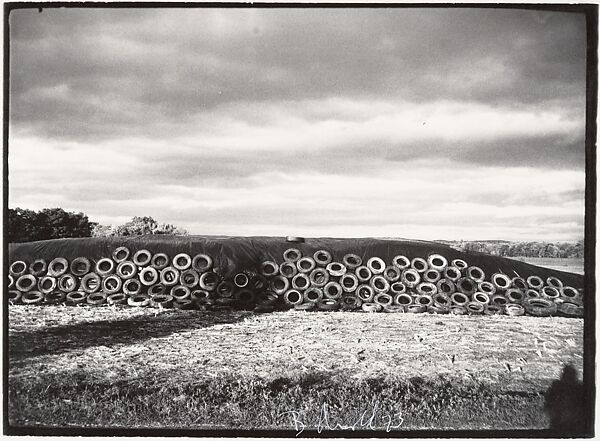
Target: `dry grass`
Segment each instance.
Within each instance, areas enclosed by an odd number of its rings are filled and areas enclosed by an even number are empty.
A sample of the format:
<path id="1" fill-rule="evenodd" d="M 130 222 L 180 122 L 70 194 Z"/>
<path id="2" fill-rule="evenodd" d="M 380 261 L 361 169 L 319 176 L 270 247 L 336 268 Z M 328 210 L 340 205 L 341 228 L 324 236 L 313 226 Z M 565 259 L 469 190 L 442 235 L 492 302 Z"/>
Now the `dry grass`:
<path id="1" fill-rule="evenodd" d="M 211 312 L 166 310 L 161 312 L 142 308 L 72 308 L 59 306 L 39 308 L 17 306 L 10 309 L 9 321 L 11 377 L 33 376 L 42 367 L 49 372 L 76 369 L 96 378 L 132 378 L 145 375 L 148 371 L 170 369 L 196 377 L 212 377 L 228 373 L 244 376 L 270 377 L 308 369 L 320 371 L 348 370 L 353 377 L 386 376 L 433 376 L 443 374 L 466 376 L 474 374 L 491 381 L 501 380 L 510 388 L 545 384 L 558 377 L 563 364 L 572 363 L 581 373 L 583 340 L 582 320 L 559 318 L 510 317 L 506 316 L 482 317 L 442 316 L 419 314 L 379 314 L 327 312 L 311 313 L 295 311 L 254 315 L 248 312 L 231 311 Z"/>
<path id="2" fill-rule="evenodd" d="M 463 384 L 487 384 L 498 394 L 531 393 L 538 398 L 523 424 L 545 424 L 539 397 L 560 374 L 564 364 L 571 363 L 582 376 L 583 358 L 583 321 L 578 319 L 493 316 L 470 317 L 417 314 L 388 314 L 305 312 L 295 311 L 258 314 L 242 311 L 209 312 L 169 310 L 159 311 L 145 308 L 73 307 L 55 306 L 39 307 L 11 306 L 9 313 L 9 383 L 23 387 L 34 379 L 41 383 L 29 392 L 38 399 L 39 391 L 65 378 L 92 392 L 97 385 L 122 384 L 124 389 L 160 384 L 160 391 L 174 391 L 168 406 L 180 406 L 187 392 L 181 392 L 181 385 L 218 383 L 251 384 L 255 394 L 256 384 L 312 376 L 344 384 L 380 379 L 385 385 L 416 378 L 433 382 L 441 378 Z M 71 421 L 97 421 L 83 410 L 100 402 L 90 391 L 91 398 L 69 417 Z M 19 400 L 17 414 L 30 412 L 29 406 Z M 42 424 L 48 424 L 52 416 L 38 416 Z M 265 403 L 261 415 L 274 414 Z M 505 426 L 510 428 L 514 417 L 506 416 Z M 172 419 L 166 418 L 157 425 L 174 424 Z M 227 402 L 227 413 L 238 404 Z M 240 415 L 236 422 L 252 423 Z M 132 404 L 125 399 L 123 409 L 130 409 Z M 129 423 L 137 424 L 133 413 Z M 148 424 L 150 417 L 138 424 Z M 226 418 L 219 413 L 213 418 Z"/>

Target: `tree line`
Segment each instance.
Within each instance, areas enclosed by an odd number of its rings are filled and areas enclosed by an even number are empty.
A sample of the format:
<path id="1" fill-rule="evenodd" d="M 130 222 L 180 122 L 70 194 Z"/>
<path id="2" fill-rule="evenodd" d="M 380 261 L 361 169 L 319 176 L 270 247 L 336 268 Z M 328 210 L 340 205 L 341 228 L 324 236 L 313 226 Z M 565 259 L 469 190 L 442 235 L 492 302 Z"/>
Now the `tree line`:
<path id="1" fill-rule="evenodd" d="M 149 216 L 133 217 L 131 221 L 116 226 L 104 225 L 89 220 L 88 216 L 80 212 L 68 212 L 60 208 L 48 208 L 37 211 L 19 208 L 8 209 L 8 228 L 7 235 L 10 243 L 25 242 L 63 238 L 126 236 L 153 234 L 163 234 L 188 235 L 187 231 L 171 224 L 159 223 Z"/>
<path id="2" fill-rule="evenodd" d="M 506 257 L 534 257 L 557 258 L 584 258 L 584 247 L 583 240 L 575 242 L 538 242 L 540 241 L 524 242 L 492 241 L 461 241 L 443 242 L 461 250 L 479 252 Z"/>

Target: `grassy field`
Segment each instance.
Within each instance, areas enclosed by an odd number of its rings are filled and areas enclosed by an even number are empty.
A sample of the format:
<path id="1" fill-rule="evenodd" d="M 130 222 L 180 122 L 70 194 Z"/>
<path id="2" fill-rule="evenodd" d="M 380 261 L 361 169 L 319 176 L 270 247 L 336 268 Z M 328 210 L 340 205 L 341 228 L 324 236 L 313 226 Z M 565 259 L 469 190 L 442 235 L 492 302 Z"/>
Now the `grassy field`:
<path id="1" fill-rule="evenodd" d="M 562 318 L 445 316 L 421 314 L 311 313 L 296 311 L 259 314 L 243 311 L 201 312 L 136 308 L 47 306 L 43 307 L 11 306 L 9 316 L 9 421 L 14 427 L 97 427 L 223 429 L 351 430 L 543 429 L 550 423 L 544 412 L 544 393 L 566 364 L 573 364 L 581 377 L 583 364 L 583 320 Z"/>
<path id="2" fill-rule="evenodd" d="M 535 265 L 547 268 L 579 274 L 584 274 L 584 258 L 557 258 L 523 257 L 515 257 L 510 259 L 512 259 L 521 261 Z"/>

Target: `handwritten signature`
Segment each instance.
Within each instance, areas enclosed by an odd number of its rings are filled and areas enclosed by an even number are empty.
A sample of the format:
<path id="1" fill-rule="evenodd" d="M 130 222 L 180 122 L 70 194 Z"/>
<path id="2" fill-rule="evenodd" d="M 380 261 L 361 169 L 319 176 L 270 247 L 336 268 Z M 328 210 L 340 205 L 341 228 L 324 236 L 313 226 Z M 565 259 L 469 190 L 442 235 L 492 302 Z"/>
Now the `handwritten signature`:
<path id="1" fill-rule="evenodd" d="M 317 430 L 319 434 L 324 430 L 355 430 L 359 429 L 378 430 L 382 428 L 389 432 L 402 426 L 404 421 L 400 413 L 392 416 L 388 414 L 380 414 L 379 401 L 375 401 L 371 409 L 366 409 L 353 424 L 344 425 L 339 422 L 332 422 L 330 415 L 328 403 L 323 403 L 317 423 Z M 290 415 L 298 437 L 304 431 L 308 424 L 301 420 L 302 417 L 301 412 L 292 410 L 278 414 L 281 416 Z M 379 415 L 382 425 L 377 427 L 377 419 Z"/>

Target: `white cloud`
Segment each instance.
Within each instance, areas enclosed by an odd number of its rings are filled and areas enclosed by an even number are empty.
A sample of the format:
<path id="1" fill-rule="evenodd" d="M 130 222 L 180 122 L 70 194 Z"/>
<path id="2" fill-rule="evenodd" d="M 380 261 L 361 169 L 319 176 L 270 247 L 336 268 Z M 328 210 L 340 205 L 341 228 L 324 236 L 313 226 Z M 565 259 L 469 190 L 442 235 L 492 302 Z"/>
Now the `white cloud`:
<path id="1" fill-rule="evenodd" d="M 404 163 L 374 162 L 369 174 L 348 174 L 336 175 L 304 170 L 259 172 L 248 178 L 253 185 L 227 187 L 218 183 L 179 183 L 174 169 L 172 182 L 156 182 L 151 175 L 135 174 L 140 151 L 107 154 L 102 148 L 76 146 L 61 150 L 30 140 L 30 144 L 15 142 L 10 155 L 11 172 L 9 205 L 39 209 L 52 206 L 84 211 L 94 220 L 104 224 L 119 224 L 136 215 L 151 215 L 160 221 L 172 223 L 199 234 L 300 234 L 306 236 L 397 236 L 430 239 L 480 239 L 484 238 L 570 240 L 578 239 L 582 235 L 583 199 L 564 199 L 563 195 L 584 190 L 584 173 L 573 170 L 541 170 L 531 167 L 473 167 L 448 160 L 416 160 Z M 31 167 L 26 166 L 26 159 L 36 156 Z M 481 194 L 492 194 L 491 198 L 482 200 Z M 515 204 L 514 195 L 520 195 L 520 204 Z"/>
<path id="2" fill-rule="evenodd" d="M 529 138 L 539 136 L 563 136 L 574 138 L 581 135 L 584 129 L 584 118 L 567 117 L 560 108 L 549 108 L 543 111 L 536 109 L 515 109 L 469 102 L 441 102 L 421 104 L 403 101 L 388 101 L 326 99 L 322 100 L 287 101 L 250 106 L 246 104 L 230 105 L 207 114 L 201 114 L 190 124 L 198 130 L 181 139 L 189 145 L 209 146 L 221 150 L 267 151 L 285 149 L 312 151 L 354 144 L 383 142 L 388 143 L 412 143 L 420 141 L 444 141 L 472 143 L 500 139 Z"/>

